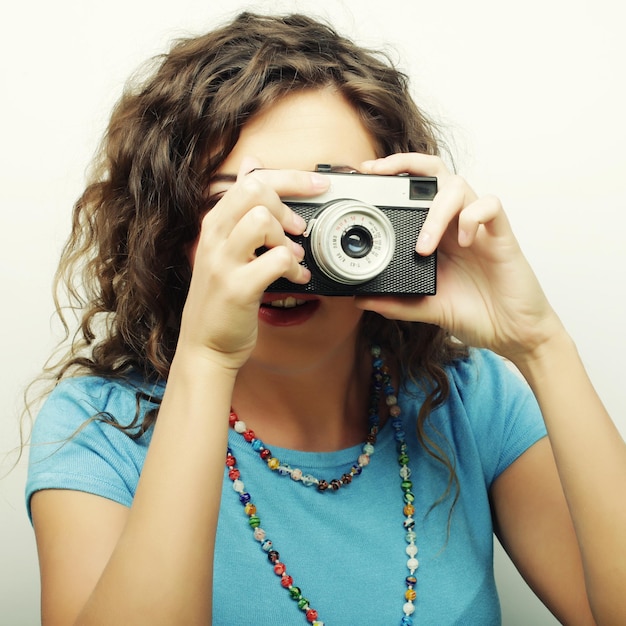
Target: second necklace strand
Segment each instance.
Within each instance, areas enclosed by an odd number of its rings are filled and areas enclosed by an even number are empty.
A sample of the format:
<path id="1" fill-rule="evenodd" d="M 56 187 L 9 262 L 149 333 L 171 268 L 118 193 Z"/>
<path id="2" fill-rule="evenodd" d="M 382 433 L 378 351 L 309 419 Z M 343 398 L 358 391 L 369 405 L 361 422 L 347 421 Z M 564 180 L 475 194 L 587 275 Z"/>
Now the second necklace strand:
<path id="1" fill-rule="evenodd" d="M 370 391 L 370 409 L 369 414 L 370 430 L 361 454 L 348 472 L 339 479 L 321 480 L 281 463 L 232 411 L 229 419 L 231 427 L 244 437 L 270 469 L 290 477 L 306 486 L 317 485 L 318 492 L 335 491 L 351 482 L 353 477 L 360 475 L 373 453 L 380 422 L 378 414 L 380 391 L 384 391 L 390 419 L 395 432 L 398 463 L 400 467 L 401 489 L 403 493 L 403 526 L 405 533 L 408 574 L 405 578 L 405 587 L 403 610 L 400 626 L 414 626 L 413 614 L 415 609 L 417 579 L 415 573 L 418 567 L 414 514 L 415 510 L 407 443 L 400 414 L 401 412 L 388 370 L 384 364 L 379 346 L 372 346 L 372 381 Z M 318 618 L 318 613 L 311 605 L 300 589 L 294 583 L 272 542 L 261 527 L 256 506 L 252 502 L 250 494 L 246 490 L 232 450 L 228 447 L 226 457 L 229 477 L 243 507 L 255 539 L 261 546 L 281 583 L 312 626 L 325 626 Z"/>

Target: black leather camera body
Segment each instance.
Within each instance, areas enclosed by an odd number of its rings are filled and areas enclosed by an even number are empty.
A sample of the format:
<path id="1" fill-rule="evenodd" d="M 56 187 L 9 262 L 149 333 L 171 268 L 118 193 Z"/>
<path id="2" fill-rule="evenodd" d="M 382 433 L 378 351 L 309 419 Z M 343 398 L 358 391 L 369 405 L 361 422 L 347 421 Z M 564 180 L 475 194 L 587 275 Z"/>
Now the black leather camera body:
<path id="1" fill-rule="evenodd" d="M 436 291 L 436 253 L 422 257 L 415 252 L 415 243 L 437 190 L 437 178 L 404 175 L 383 176 L 346 172 L 333 172 L 329 166 L 319 165 L 316 170 L 331 178 L 330 187 L 324 194 L 309 198 L 283 198 L 284 202 L 305 219 L 307 226 L 305 234 L 292 238 L 302 244 L 305 250 L 304 265 L 310 269 L 312 277 L 307 285 L 295 284 L 285 279 L 280 279 L 271 284 L 267 290 L 273 292 L 298 293 L 302 292 L 324 295 L 434 295 Z"/>

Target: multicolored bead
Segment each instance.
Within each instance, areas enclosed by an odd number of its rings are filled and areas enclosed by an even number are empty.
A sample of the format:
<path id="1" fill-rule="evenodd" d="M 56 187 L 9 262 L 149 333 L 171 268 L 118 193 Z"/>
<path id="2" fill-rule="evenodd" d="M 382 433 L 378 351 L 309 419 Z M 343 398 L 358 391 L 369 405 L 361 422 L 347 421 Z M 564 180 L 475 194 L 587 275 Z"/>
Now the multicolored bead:
<path id="1" fill-rule="evenodd" d="M 379 421 L 378 408 L 380 397 L 380 391 L 384 388 L 387 395 L 386 400 L 390 416 L 397 417 L 400 413 L 394 389 L 390 382 L 388 371 L 380 357 L 380 348 L 371 348 L 373 370 L 372 375 L 370 405 L 368 412 L 369 418 L 369 431 L 361 452 L 355 464 L 339 478 L 329 480 L 319 479 L 311 475 L 304 475 L 300 468 L 292 468 L 272 456 L 271 452 L 261 440 L 257 438 L 253 430 L 249 429 L 232 409 L 229 415 L 229 424 L 237 433 L 241 434 L 244 438 L 267 464 L 271 469 L 284 476 L 290 476 L 295 482 L 299 482 L 308 487 L 316 484 L 318 492 L 334 492 L 347 485 L 351 484 L 353 478 L 360 475 L 364 467 L 368 466 L 375 451 L 375 445 L 380 426 Z"/>
<path id="2" fill-rule="evenodd" d="M 286 565 L 280 561 L 280 553 L 273 548 L 272 541 L 266 538 L 266 533 L 260 526 L 260 518 L 256 515 L 257 507 L 251 501 L 250 496 L 245 490 L 243 482 L 239 478 L 239 474 L 237 469 L 237 478 L 235 478 L 236 460 L 230 448 L 227 448 L 226 465 L 229 469 L 228 474 L 233 483 L 233 489 L 239 494 L 240 500 L 244 506 L 244 512 L 248 517 L 249 524 L 253 529 L 253 537 L 261 543 L 261 548 L 266 554 L 275 574 L 280 577 L 281 585 L 289 591 L 291 596 L 298 604 L 298 608 L 303 611 L 308 622 L 318 626 L 324 626 L 323 622 L 317 620 L 318 615 L 316 610 L 310 607 L 309 601 L 302 596 L 299 588 L 293 586 L 293 578 L 286 571 Z"/>
<path id="3" fill-rule="evenodd" d="M 417 596 L 414 588 L 418 579 L 413 575 L 420 565 L 416 557 L 418 549 L 415 543 L 416 539 L 414 513 L 415 513 L 414 496 L 412 492 L 413 484 L 410 479 L 411 471 L 408 466 L 409 460 L 407 449 L 406 438 L 403 428 L 402 422 L 398 417 L 400 413 L 397 406 L 395 418 L 391 421 L 395 432 L 395 438 L 397 443 L 398 461 L 400 468 L 401 487 L 404 502 L 403 513 L 405 517 L 403 525 L 407 531 L 405 538 L 408 544 L 405 550 L 408 557 L 406 564 L 409 574 L 405 580 L 407 587 L 403 609 L 404 616 L 401 621 L 401 626 L 413 626 L 412 616 L 415 610 L 414 602 Z"/>
<path id="4" fill-rule="evenodd" d="M 408 558 L 406 565 L 409 572 L 405 579 L 406 589 L 404 596 L 403 613 L 399 626 L 413 626 L 415 607 L 417 578 L 414 574 L 418 567 L 414 512 L 414 499 L 406 440 L 397 400 L 388 369 L 380 358 L 381 352 L 379 346 L 371 346 L 372 364 L 371 402 L 369 411 L 370 421 L 370 430 L 356 463 L 338 479 L 327 480 L 317 478 L 280 462 L 243 422 L 231 410 L 228 424 L 248 442 L 270 469 L 306 486 L 316 485 L 319 492 L 337 491 L 343 486 L 350 484 L 370 462 L 379 428 L 378 407 L 381 389 L 385 390 L 386 400 L 397 445 L 398 461 L 400 467 L 401 489 L 403 493 L 403 507 L 406 548 Z M 227 447 L 226 462 L 229 478 L 242 503 L 255 539 L 259 542 L 281 583 L 312 626 L 325 626 L 318 618 L 318 612 L 310 606 L 309 600 L 303 596 L 300 588 L 293 585 L 293 578 L 287 573 L 285 564 L 280 561 L 280 555 L 261 527 L 256 507 L 251 501 L 250 494 L 246 492 L 231 449 Z"/>

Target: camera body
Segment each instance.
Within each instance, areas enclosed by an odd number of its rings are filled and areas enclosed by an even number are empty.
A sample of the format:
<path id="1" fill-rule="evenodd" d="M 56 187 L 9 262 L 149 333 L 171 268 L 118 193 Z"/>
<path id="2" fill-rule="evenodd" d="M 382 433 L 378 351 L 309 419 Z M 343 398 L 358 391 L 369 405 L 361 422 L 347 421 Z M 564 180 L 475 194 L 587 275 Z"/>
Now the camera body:
<path id="1" fill-rule="evenodd" d="M 304 247 L 305 253 L 303 264 L 311 270 L 312 278 L 306 285 L 295 284 L 283 278 L 271 284 L 266 291 L 289 293 L 309 293 L 333 296 L 388 294 L 386 295 L 434 295 L 436 291 L 436 253 L 422 257 L 415 252 L 415 243 L 437 190 L 437 178 L 404 175 L 384 176 L 345 172 L 333 172 L 331 166 L 317 165 L 317 171 L 330 177 L 330 187 L 324 194 L 308 198 L 283 198 L 284 202 L 305 219 L 307 227 L 303 236 L 291 237 Z"/>

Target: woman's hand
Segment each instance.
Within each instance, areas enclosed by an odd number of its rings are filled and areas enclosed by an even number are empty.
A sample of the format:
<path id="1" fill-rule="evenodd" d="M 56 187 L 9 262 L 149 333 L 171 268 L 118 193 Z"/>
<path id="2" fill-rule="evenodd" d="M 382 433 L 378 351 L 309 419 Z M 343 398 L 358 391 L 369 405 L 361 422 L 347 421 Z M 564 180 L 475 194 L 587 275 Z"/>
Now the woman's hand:
<path id="1" fill-rule="evenodd" d="M 374 297 L 357 298 L 357 307 L 375 311 L 390 318 L 431 323 L 442 327 L 467 344 L 491 349 L 515 361 L 520 354 L 529 355 L 562 328 L 514 236 L 507 218 L 498 199 L 492 196 L 478 197 L 462 178 L 449 172 L 439 157 L 413 153 L 395 155 L 362 164 L 360 168 L 364 173 L 386 175 L 403 173 L 437 177 L 439 189 L 417 241 L 416 251 L 425 256 L 438 248 L 437 295 L 412 298 Z"/>
<path id="2" fill-rule="evenodd" d="M 220 199 L 203 218 L 199 237 L 190 251 L 190 261 L 193 265 L 193 273 L 183 317 L 178 349 L 182 346 L 197 348 L 224 367 L 238 369 L 248 358 L 256 343 L 259 307 L 263 292 L 276 279 L 284 277 L 295 283 L 304 284 L 310 280 L 310 271 L 299 264 L 305 254 L 302 248 L 285 234 L 300 235 L 305 229 L 305 221 L 280 200 L 281 196 L 310 196 L 323 192 L 328 186 L 328 180 L 319 174 L 288 170 L 259 170 L 260 163 L 253 159 L 244 159 L 235 182 L 227 188 L 219 181 L 210 189 L 211 195 L 220 194 Z M 254 252 L 263 246 L 268 250 L 259 256 Z"/>

